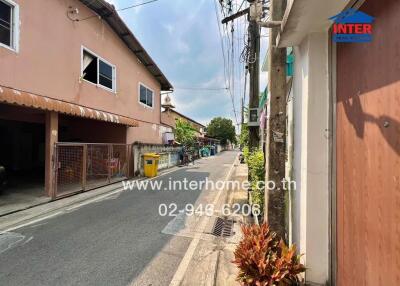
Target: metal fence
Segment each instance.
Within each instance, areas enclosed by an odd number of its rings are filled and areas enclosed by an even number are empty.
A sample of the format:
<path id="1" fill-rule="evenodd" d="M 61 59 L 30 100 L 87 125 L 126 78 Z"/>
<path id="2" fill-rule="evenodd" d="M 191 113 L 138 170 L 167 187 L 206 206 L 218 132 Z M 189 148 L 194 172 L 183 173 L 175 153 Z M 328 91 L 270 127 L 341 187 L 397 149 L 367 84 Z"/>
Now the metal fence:
<path id="1" fill-rule="evenodd" d="M 129 175 L 129 163 L 130 145 L 122 144 L 95 144 L 73 143 L 57 143 L 55 153 L 55 187 L 54 198 L 62 197 L 74 193 L 88 190 L 126 179 Z"/>

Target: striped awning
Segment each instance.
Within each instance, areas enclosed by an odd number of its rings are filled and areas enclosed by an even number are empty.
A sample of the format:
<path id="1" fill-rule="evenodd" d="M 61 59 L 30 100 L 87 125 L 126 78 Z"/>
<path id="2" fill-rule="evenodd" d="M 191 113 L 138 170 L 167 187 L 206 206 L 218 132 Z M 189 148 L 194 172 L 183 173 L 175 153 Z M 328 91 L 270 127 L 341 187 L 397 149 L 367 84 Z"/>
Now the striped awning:
<path id="1" fill-rule="evenodd" d="M 5 87 L 0 87 L 0 103 L 4 103 L 43 110 L 56 112 L 69 115 L 96 120 L 104 121 L 112 123 L 135 127 L 139 125 L 137 120 L 131 118 L 102 111 L 67 102 L 51 98 L 17 90 Z"/>

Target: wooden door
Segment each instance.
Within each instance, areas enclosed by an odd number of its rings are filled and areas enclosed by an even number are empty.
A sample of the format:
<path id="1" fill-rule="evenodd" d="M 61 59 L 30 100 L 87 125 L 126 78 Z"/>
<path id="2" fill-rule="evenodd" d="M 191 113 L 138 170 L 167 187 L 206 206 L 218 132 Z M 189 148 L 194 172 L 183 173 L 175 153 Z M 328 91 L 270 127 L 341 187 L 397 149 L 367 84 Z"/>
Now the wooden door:
<path id="1" fill-rule="evenodd" d="M 344 286 L 362 285 L 385 286 L 400 285 L 400 34 L 400 0 L 367 0 L 359 10 L 376 17 L 373 27 L 373 43 L 345 43 L 337 45 L 337 179 L 337 285 Z"/>

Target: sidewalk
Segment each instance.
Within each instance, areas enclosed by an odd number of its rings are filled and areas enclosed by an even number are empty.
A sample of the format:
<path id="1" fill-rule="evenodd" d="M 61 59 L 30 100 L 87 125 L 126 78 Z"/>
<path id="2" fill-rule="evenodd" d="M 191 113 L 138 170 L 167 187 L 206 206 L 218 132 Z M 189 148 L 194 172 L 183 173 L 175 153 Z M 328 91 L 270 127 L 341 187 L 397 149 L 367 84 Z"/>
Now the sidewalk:
<path id="1" fill-rule="evenodd" d="M 251 218 L 239 214 L 230 216 L 226 219 L 232 219 L 236 222 L 233 225 L 233 235 L 229 237 L 220 237 L 212 235 L 213 224 L 215 220 L 210 220 L 205 228 L 205 230 L 197 239 L 199 240 L 196 249 L 195 249 L 185 272 L 184 277 L 181 283 L 176 283 L 173 281 L 170 285 L 176 285 L 189 286 L 193 285 L 214 286 L 225 286 L 240 285 L 236 281 L 236 277 L 238 273 L 236 267 L 232 262 L 234 259 L 234 251 L 242 236 L 240 227 L 242 223 L 249 223 Z M 220 209 L 222 205 L 227 204 L 231 206 L 237 203 L 241 205 L 247 204 L 247 190 L 228 190 L 222 194 L 215 206 L 216 209 Z M 247 180 L 247 165 L 235 163 L 231 175 L 228 180 L 241 182 Z M 224 217 L 220 212 L 219 217 Z"/>
<path id="2" fill-rule="evenodd" d="M 240 285 L 236 280 L 238 272 L 237 268 L 232 262 L 234 259 L 234 252 L 238 243 L 242 237 L 240 225 L 242 223 L 246 224 L 248 223 L 252 223 L 251 217 L 239 216 L 234 219 L 238 222 L 234 224 L 234 231 L 235 235 L 231 238 L 221 243 L 221 249 L 219 253 L 218 265 L 217 266 L 215 284 L 217 286 L 223 286 Z M 237 204 L 243 205 L 248 203 L 247 198 L 247 190 L 238 190 L 231 193 L 229 205 Z M 247 165 L 243 164 L 239 164 L 236 168 L 235 173 L 232 179 L 241 182 L 248 180 L 248 170 Z"/>

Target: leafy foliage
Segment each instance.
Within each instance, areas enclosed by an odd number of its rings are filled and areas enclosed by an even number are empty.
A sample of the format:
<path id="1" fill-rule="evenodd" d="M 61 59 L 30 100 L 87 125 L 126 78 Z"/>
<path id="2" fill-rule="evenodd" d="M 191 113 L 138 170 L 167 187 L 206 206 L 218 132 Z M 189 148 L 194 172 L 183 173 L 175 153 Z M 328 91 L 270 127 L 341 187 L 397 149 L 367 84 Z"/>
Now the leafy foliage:
<path id="1" fill-rule="evenodd" d="M 249 148 L 250 147 L 246 146 L 244 147 L 242 152 L 246 163 L 248 163 L 248 161 L 250 154 Z"/>
<path id="2" fill-rule="evenodd" d="M 249 153 L 247 163 L 248 164 L 250 177 L 252 182 L 254 181 L 255 183 L 258 181 L 264 181 L 265 176 L 264 157 L 264 153 L 259 149 L 255 149 L 254 151 Z"/>
<path id="3" fill-rule="evenodd" d="M 195 141 L 195 134 L 196 130 L 191 124 L 186 121 L 181 119 L 177 119 L 176 124 L 175 133 L 175 137 L 178 142 L 186 146 L 193 146 L 193 145 Z"/>
<path id="4" fill-rule="evenodd" d="M 235 127 L 233 124 L 232 120 L 224 118 L 219 117 L 215 117 L 217 118 L 212 119 L 210 123 L 207 127 L 207 134 L 212 137 L 216 138 L 220 140 L 222 145 L 226 145 L 228 142 L 228 140 L 233 143 L 236 143 L 237 139 L 236 136 Z"/>
<path id="5" fill-rule="evenodd" d="M 300 262 L 300 256 L 296 254 L 296 249 L 295 245 L 288 247 L 283 240 L 278 240 L 275 233 L 271 231 L 268 225 L 264 223 L 261 225 L 242 226 L 243 238 L 234 252 L 235 258 L 233 262 L 239 269 L 239 274 L 236 280 L 245 286 L 272 286 L 295 285 L 299 285 L 300 281 L 299 275 L 305 271 L 305 267 Z"/>
<path id="6" fill-rule="evenodd" d="M 249 144 L 249 129 L 247 125 L 248 124 L 242 124 L 241 127 L 241 132 L 239 138 L 239 143 L 242 147 L 244 146 L 248 146 Z"/>
<path id="7" fill-rule="evenodd" d="M 264 184 L 258 184 L 258 182 L 265 182 L 265 172 L 264 157 L 264 153 L 259 149 L 255 149 L 254 151 L 249 153 L 247 156 L 246 163 L 247 161 L 249 172 L 249 176 L 252 192 L 252 203 L 260 206 L 262 211 L 264 208 L 264 188 L 259 188 L 264 186 Z"/>

